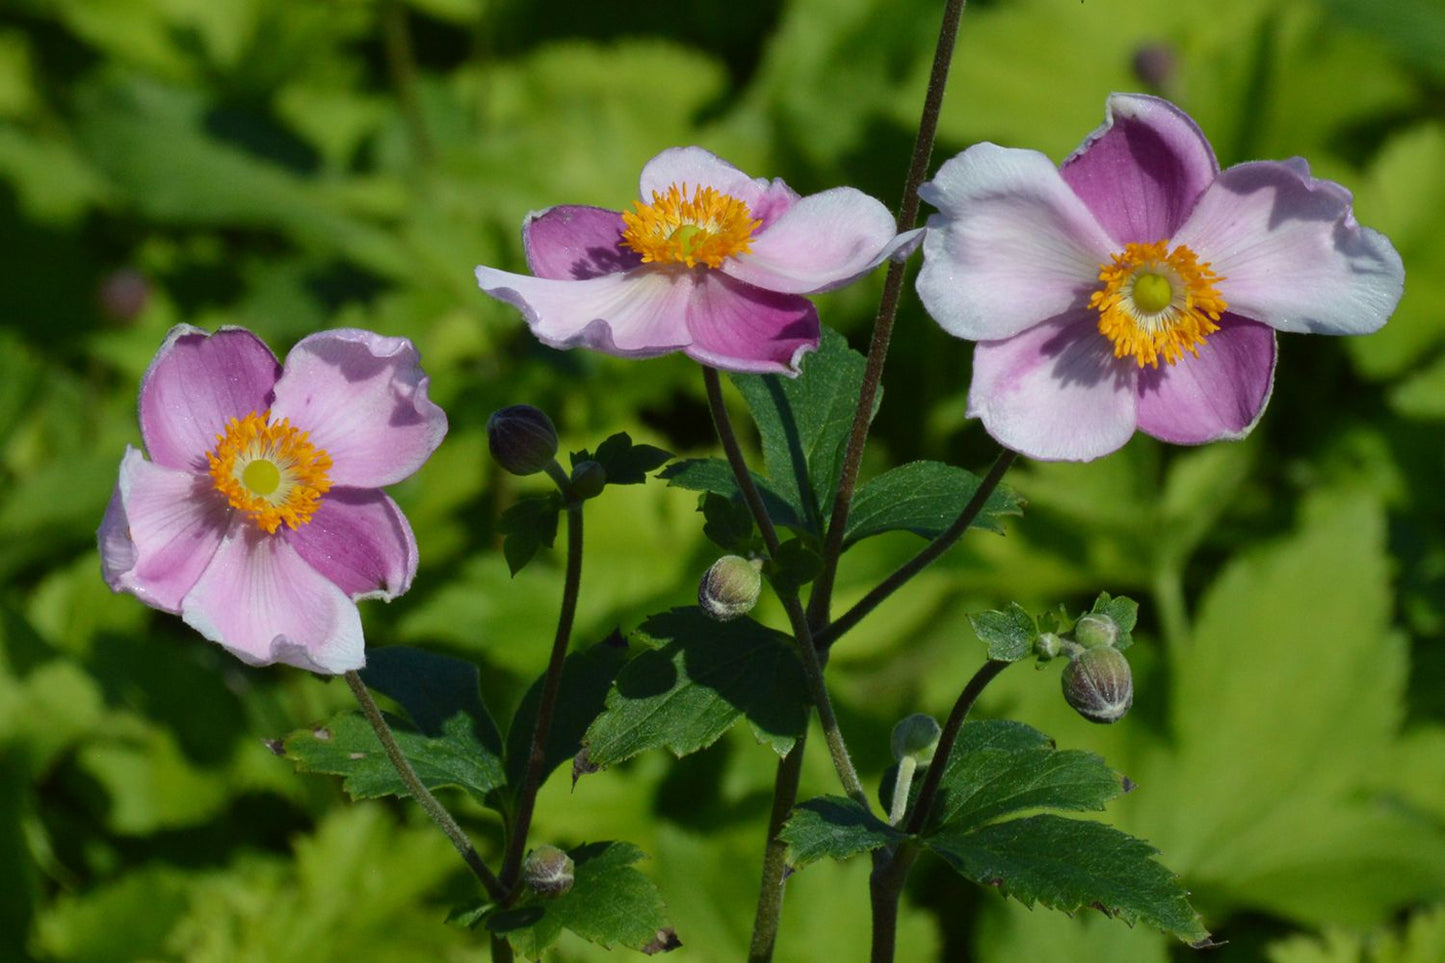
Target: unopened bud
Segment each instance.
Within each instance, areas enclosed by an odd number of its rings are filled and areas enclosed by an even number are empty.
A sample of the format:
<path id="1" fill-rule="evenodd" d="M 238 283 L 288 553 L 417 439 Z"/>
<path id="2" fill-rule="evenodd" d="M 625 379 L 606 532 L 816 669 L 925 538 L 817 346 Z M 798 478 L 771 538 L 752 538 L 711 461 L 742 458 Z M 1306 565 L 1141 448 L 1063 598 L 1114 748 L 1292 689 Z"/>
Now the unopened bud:
<path id="1" fill-rule="evenodd" d="M 544 470 L 553 463 L 558 450 L 558 439 L 555 427 L 548 416 L 539 409 L 529 405 L 514 405 L 499 410 L 490 416 L 487 427 L 489 445 L 492 456 L 507 472 L 521 476 L 534 474 Z"/>
<path id="2" fill-rule="evenodd" d="M 908 716 L 894 726 L 891 737 L 891 749 L 895 761 L 902 762 L 905 757 L 910 757 L 920 766 L 926 766 L 931 762 L 938 744 L 942 729 L 935 719 L 925 714 L 919 713 Z"/>
<path id="3" fill-rule="evenodd" d="M 728 621 L 741 616 L 752 610 L 760 596 L 762 584 L 760 561 L 753 561 L 734 555 L 727 555 L 717 560 L 709 569 L 699 584 L 698 605 L 712 618 L 719 621 Z"/>
<path id="4" fill-rule="evenodd" d="M 1106 724 L 1115 722 L 1124 716 L 1132 705 L 1133 691 L 1131 670 L 1125 656 L 1117 649 L 1107 646 L 1085 649 L 1066 666 L 1061 677 L 1064 696 L 1069 705 L 1085 718 L 1094 722 Z"/>
<path id="5" fill-rule="evenodd" d="M 1037 636 L 1034 643 L 1034 652 L 1040 661 L 1048 661 L 1057 657 L 1063 650 L 1064 642 L 1056 633 L 1046 632 Z"/>
<path id="6" fill-rule="evenodd" d="M 523 865 L 523 878 L 527 887 L 545 899 L 554 899 L 563 895 L 572 888 L 574 881 L 574 862 L 564 851 L 554 846 L 544 845 L 530 851 Z"/>
<path id="7" fill-rule="evenodd" d="M 602 492 L 606 483 L 606 470 L 600 463 L 590 460 L 585 460 L 576 464 L 571 477 L 571 491 L 576 498 L 582 500 L 593 498 Z"/>
<path id="8" fill-rule="evenodd" d="M 1100 613 L 1092 613 L 1081 616 L 1074 627 L 1073 634 L 1075 640 L 1085 648 L 1112 647 L 1118 642 L 1120 631 L 1118 623 L 1108 615 Z"/>

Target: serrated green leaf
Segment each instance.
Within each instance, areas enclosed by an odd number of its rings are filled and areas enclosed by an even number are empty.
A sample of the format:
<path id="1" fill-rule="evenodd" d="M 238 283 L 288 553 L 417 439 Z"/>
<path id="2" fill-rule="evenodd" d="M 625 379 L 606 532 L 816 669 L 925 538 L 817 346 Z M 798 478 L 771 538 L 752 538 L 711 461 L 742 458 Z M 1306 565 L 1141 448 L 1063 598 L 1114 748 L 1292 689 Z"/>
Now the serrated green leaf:
<path id="1" fill-rule="evenodd" d="M 285 753 L 299 771 L 343 776 L 343 789 L 355 800 L 392 796 L 405 797 L 410 795 L 367 721 L 358 712 L 349 710 L 333 717 L 323 726 L 294 732 L 284 740 Z M 440 736 L 430 737 L 409 729 L 398 720 L 389 719 L 398 745 L 428 790 L 446 786 L 462 788 L 479 801 L 506 782 L 501 761 L 478 740 L 471 718 L 459 713 L 443 721 Z"/>
<path id="2" fill-rule="evenodd" d="M 581 740 L 588 727 L 603 711 L 612 683 L 627 659 L 629 647 L 620 634 L 615 634 L 583 651 L 570 653 L 564 661 L 558 697 L 544 755 L 543 780 L 560 764 L 575 757 L 581 748 Z M 506 766 L 509 785 L 520 791 L 529 756 L 531 740 L 545 679 L 544 675 L 535 681 L 519 706 L 508 732 Z"/>
<path id="3" fill-rule="evenodd" d="M 742 555 L 749 555 L 759 542 L 752 514 L 745 503 L 711 492 L 704 492 L 700 497 L 699 511 L 704 515 L 703 533 L 711 541 L 726 551 Z"/>
<path id="4" fill-rule="evenodd" d="M 460 714 L 471 720 L 479 744 L 493 756 L 501 756 L 501 735 L 479 694 L 479 670 L 474 663 L 406 646 L 391 646 L 371 651 L 360 675 L 366 684 L 397 702 L 422 734 L 432 737 L 442 736 L 445 722 Z"/>
<path id="5" fill-rule="evenodd" d="M 850 546 L 862 539 L 888 531 L 907 530 L 929 539 L 937 537 L 952 525 L 977 490 L 981 479 L 969 472 L 943 463 L 919 461 L 898 466 L 860 486 L 854 498 L 849 514 L 845 544 Z M 1000 487 L 993 492 L 970 527 L 1002 533 L 1001 516 L 1022 514 L 1022 503 L 1011 490 Z"/>
<path id="6" fill-rule="evenodd" d="M 1011 603 L 1007 611 L 989 610 L 968 615 L 969 621 L 975 633 L 987 646 L 989 658 L 993 660 L 1015 662 L 1031 655 L 1038 630 L 1034 618 L 1024 609 L 1016 603 Z"/>
<path id="7" fill-rule="evenodd" d="M 793 595 L 804 585 L 816 578 L 822 567 L 821 554 L 804 539 L 796 538 L 782 543 L 778 551 L 765 570 L 771 583 L 777 592 L 784 595 Z"/>
<path id="8" fill-rule="evenodd" d="M 809 800 L 797 806 L 778 836 L 788 844 L 787 861 L 791 866 L 800 867 L 824 858 L 842 860 L 906 839 L 907 835 L 884 822 L 852 799 L 835 796 L 826 796 Z"/>
<path id="9" fill-rule="evenodd" d="M 744 497 L 728 462 L 722 459 L 705 458 L 701 459 L 684 459 L 667 466 L 657 477 L 667 480 L 669 485 L 693 491 L 710 492 L 732 499 L 740 500 Z M 776 525 L 800 530 L 806 528 L 799 510 L 784 497 L 772 488 L 768 480 L 754 474 L 754 482 L 758 489 L 769 517 Z"/>
<path id="10" fill-rule="evenodd" d="M 551 547 L 555 541 L 562 504 L 561 495 L 555 491 L 543 494 L 525 495 L 505 510 L 498 519 L 497 530 L 505 536 L 503 550 L 513 577 L 526 566 L 542 546 Z"/>
<path id="11" fill-rule="evenodd" d="M 1122 596 L 1117 598 L 1111 597 L 1108 592 L 1101 592 L 1090 610 L 1090 614 L 1103 614 L 1112 619 L 1119 627 L 1119 638 L 1114 644 L 1115 648 L 1122 650 L 1132 645 L 1132 631 L 1137 622 L 1138 603 L 1132 599 Z"/>
<path id="12" fill-rule="evenodd" d="M 747 717 L 756 737 L 780 755 L 789 751 L 805 727 L 810 694 L 789 638 L 745 617 L 720 624 L 692 606 L 652 616 L 637 631 L 644 643 L 661 646 L 638 656 L 621 671 L 607 701 L 606 711 L 590 726 L 583 740 L 592 763 L 609 766 L 649 749 L 665 748 L 680 757 L 709 746 L 741 717 Z"/>
<path id="13" fill-rule="evenodd" d="M 822 534 L 824 513 L 830 510 L 839 479 L 845 444 L 859 399 L 866 359 L 849 348 L 845 337 L 824 326 L 818 349 L 801 360 L 801 374 L 794 380 L 776 375 L 732 375 L 732 380 L 748 404 L 761 438 L 766 473 L 769 483 L 790 506 L 813 534 Z M 875 398 L 875 413 L 882 392 Z"/>
<path id="14" fill-rule="evenodd" d="M 1075 750 L 1058 750 L 1046 735 L 1020 723 L 996 720 L 966 722 L 943 775 L 932 821 L 943 832 L 963 832 L 1005 816 L 1032 809 L 1051 809 L 1071 811 L 1098 811 L 1123 792 L 1122 779 L 1096 754 Z"/>
<path id="15" fill-rule="evenodd" d="M 600 444 L 591 459 L 601 464 L 606 472 L 607 484 L 640 484 L 646 481 L 647 473 L 663 465 L 673 457 L 671 453 L 655 446 L 633 444 L 628 433 L 620 432 L 609 437 Z"/>
<path id="16" fill-rule="evenodd" d="M 654 884 L 631 866 L 645 855 L 634 845 L 620 842 L 598 842 L 568 851 L 574 863 L 574 882 L 570 891 L 550 901 L 529 893 L 515 906 L 487 917 L 488 930 L 504 936 L 519 953 L 536 960 L 566 929 L 586 940 L 608 948 L 619 945 L 650 952 L 669 950 L 679 945 L 667 922 L 664 904 Z"/>
<path id="17" fill-rule="evenodd" d="M 1131 924 L 1142 921 L 1195 944 L 1210 938 L 1176 876 L 1153 858 L 1158 852 L 1146 843 L 1099 823 L 1040 815 L 987 826 L 969 832 L 946 830 L 926 839 L 925 844 L 965 877 L 987 886 L 994 886 L 1029 907 L 1037 903 L 1069 913 L 1089 906 Z"/>

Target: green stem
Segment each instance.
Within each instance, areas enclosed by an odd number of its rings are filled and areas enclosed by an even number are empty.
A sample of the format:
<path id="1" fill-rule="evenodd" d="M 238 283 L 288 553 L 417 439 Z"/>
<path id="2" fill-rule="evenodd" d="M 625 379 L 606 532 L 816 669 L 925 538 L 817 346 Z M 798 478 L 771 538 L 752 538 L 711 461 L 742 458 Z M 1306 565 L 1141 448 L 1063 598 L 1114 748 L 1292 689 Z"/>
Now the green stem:
<path id="1" fill-rule="evenodd" d="M 913 558 L 903 564 L 843 615 L 818 633 L 814 642 L 825 649 L 856 625 L 886 599 L 939 557 L 968 530 L 982 510 L 1007 471 L 1018 457 L 1016 452 L 1004 448 L 957 519 Z"/>
<path id="2" fill-rule="evenodd" d="M 786 858 L 787 844 L 779 838 L 781 830 L 796 802 L 801 776 L 806 737 L 805 731 L 786 756 L 778 763 L 758 900 L 748 957 L 749 963 L 768 963 L 772 958 L 780 924 L 787 866 Z"/>
<path id="3" fill-rule="evenodd" d="M 493 933 L 490 938 L 491 959 L 493 963 L 514 963 L 514 951 L 508 940 L 503 936 Z"/>
<path id="4" fill-rule="evenodd" d="M 911 755 L 906 755 L 899 761 L 888 821 L 889 825 L 896 826 L 901 822 L 906 814 L 908 798 L 917 767 L 917 760 Z"/>
<path id="5" fill-rule="evenodd" d="M 838 563 L 841 556 L 848 515 L 901 296 L 905 267 L 904 261 L 894 261 L 889 267 L 870 345 L 863 382 L 848 441 L 823 552 L 823 567 L 814 585 L 808 612 L 811 624 L 823 625 L 827 620 Z M 965 0 L 947 0 L 913 152 L 896 221 L 898 231 L 911 230 L 918 220 L 920 186 L 927 174 L 937 133 L 938 121 Z"/>
<path id="6" fill-rule="evenodd" d="M 458 823 L 422 782 L 398 745 L 392 732 L 358 672 L 350 671 L 343 675 L 371 725 L 390 761 L 413 797 L 448 838 L 471 870 L 495 901 L 505 897 L 506 889 L 485 864 Z"/>
<path id="7" fill-rule="evenodd" d="M 536 799 L 545 774 L 546 750 L 561 683 L 562 672 L 569 643 L 579 595 L 583 547 L 582 503 L 569 496 L 567 508 L 568 524 L 567 558 L 562 603 L 548 667 L 546 672 L 516 816 L 511 826 L 501 876 L 512 900 L 521 891 L 518 885 Z"/>

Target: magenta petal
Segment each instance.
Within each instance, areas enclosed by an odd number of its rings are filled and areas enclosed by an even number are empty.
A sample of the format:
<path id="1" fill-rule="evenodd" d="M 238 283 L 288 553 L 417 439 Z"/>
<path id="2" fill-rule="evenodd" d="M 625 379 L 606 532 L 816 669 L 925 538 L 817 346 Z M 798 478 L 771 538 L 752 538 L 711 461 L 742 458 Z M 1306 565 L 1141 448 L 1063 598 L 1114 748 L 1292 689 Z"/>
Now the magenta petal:
<path id="1" fill-rule="evenodd" d="M 1140 94 L 1112 94 L 1106 105 L 1106 119 L 1061 166 L 1061 176 L 1120 245 L 1132 242 L 1147 243 L 1169 239 L 1188 215 L 1195 202 L 1217 173 L 1218 165 L 1210 144 L 1192 119 L 1168 101 Z"/>
<path id="2" fill-rule="evenodd" d="M 581 280 L 633 269 L 642 264 L 641 256 L 621 243 L 620 236 L 625 226 L 619 212 L 589 206 L 559 206 L 528 216 L 523 227 L 523 242 L 529 268 L 536 277 L 563 280 Z"/>
<path id="3" fill-rule="evenodd" d="M 920 195 L 940 211 L 929 218 L 923 242 L 924 263 L 916 282 L 918 293 L 930 315 L 950 334 L 971 340 L 997 340 L 1012 337 L 1049 319 L 1083 307 L 1098 284 L 1099 265 L 1109 262 L 1114 243 L 1047 158 L 1038 152 L 1002 148 L 984 142 L 947 161 L 932 181 L 920 187 Z"/>
<path id="4" fill-rule="evenodd" d="M 258 665 L 281 662 L 320 673 L 337 674 L 360 668 L 364 663 L 363 633 L 357 608 L 342 590 L 307 564 L 283 538 L 266 535 L 245 519 L 237 524 L 222 542 L 210 565 L 183 601 L 181 615 L 187 623 L 249 664 Z"/>
<path id="5" fill-rule="evenodd" d="M 692 195 L 698 187 L 708 187 L 742 201 L 752 210 L 759 207 L 770 208 L 783 199 L 766 179 L 755 179 L 705 149 L 697 146 L 665 149 L 645 164 L 640 176 L 639 195 L 643 203 L 652 203 L 654 193 L 665 195 L 671 186 L 686 187 L 688 196 Z"/>
<path id="6" fill-rule="evenodd" d="M 772 372 L 795 375 L 801 354 L 816 348 L 819 340 L 819 319 L 814 305 L 805 298 L 755 288 L 716 272 L 710 272 L 698 282 L 690 302 L 688 325 L 694 340 L 685 353 L 696 360 L 720 369 L 743 372 Z"/>
<path id="7" fill-rule="evenodd" d="M 772 224 L 753 236 L 749 251 L 726 261 L 721 269 L 733 277 L 760 288 L 792 294 L 814 293 L 845 285 L 880 264 L 897 232 L 894 218 L 880 202 L 854 188 L 840 187 L 802 198 Z"/>
<path id="8" fill-rule="evenodd" d="M 968 402 L 968 415 L 980 418 L 989 434 L 1003 445 L 1035 459 L 1086 461 L 1111 453 L 1128 441 L 1136 426 L 1133 366 L 1114 359 L 1110 342 L 1098 334 L 1092 317 L 1076 315 L 1038 326 L 1007 340 L 981 342 L 976 346 Z"/>
<path id="9" fill-rule="evenodd" d="M 206 454 L 214 448 L 229 419 L 266 411 L 280 368 L 270 350 L 250 332 L 239 328 L 224 328 L 211 335 L 187 324 L 173 327 L 142 379 L 139 408 L 141 429 L 147 451 L 156 463 L 167 468 L 206 471 Z"/>
<path id="10" fill-rule="evenodd" d="M 129 447 L 120 467 L 118 486 L 99 532 L 103 576 L 113 590 L 130 592 L 147 604 L 172 613 L 180 611 L 182 598 L 192 588 L 216 551 L 230 518 L 230 508 L 211 486 L 209 477 L 162 467 L 146 460 L 138 450 Z"/>
<path id="11" fill-rule="evenodd" d="M 1251 430 L 1262 413 L 1271 392 L 1276 349 L 1274 331 L 1263 325 L 1225 315 L 1220 321 L 1220 330 L 1209 335 L 1197 358 L 1187 354 L 1176 364 L 1140 369 L 1137 378 L 1139 429 L 1157 438 L 1176 444 L 1198 444 L 1216 440 L 1241 438 Z"/>
<path id="12" fill-rule="evenodd" d="M 520 309 L 537 338 L 556 348 L 586 347 L 624 357 L 651 357 L 684 347 L 692 340 L 687 330 L 687 302 L 693 286 L 691 271 L 647 266 L 632 271 L 580 281 L 563 281 L 504 272 L 482 266 L 475 271 L 481 290 Z"/>
<path id="13" fill-rule="evenodd" d="M 423 374 L 415 347 L 406 338 L 389 338 L 358 329 L 340 329 L 311 335 L 299 342 L 288 355 L 283 375 L 276 384 L 272 419 L 288 418 L 292 426 L 308 432 L 312 443 L 327 452 L 334 464 L 328 475 L 333 486 L 378 487 L 395 483 L 413 474 L 439 445 L 447 430 L 446 415 L 427 396 L 429 379 Z"/>
<path id="14" fill-rule="evenodd" d="M 1336 183 L 1311 177 L 1303 159 L 1286 162 L 1250 162 L 1224 170 L 1202 196 L 1174 241 L 1187 245 L 1223 279 L 1216 286 L 1234 314 L 1254 319 L 1281 331 L 1363 335 L 1382 327 L 1402 296 L 1404 275 L 1402 261 L 1386 237 L 1355 222 L 1350 192 Z"/>
<path id="15" fill-rule="evenodd" d="M 304 561 L 354 599 L 375 597 L 389 600 L 406 592 L 417 568 L 417 545 L 408 521 L 393 500 L 379 490 L 333 489 L 323 497 L 319 508 L 308 523 L 293 531 L 287 531 L 286 538 Z"/>

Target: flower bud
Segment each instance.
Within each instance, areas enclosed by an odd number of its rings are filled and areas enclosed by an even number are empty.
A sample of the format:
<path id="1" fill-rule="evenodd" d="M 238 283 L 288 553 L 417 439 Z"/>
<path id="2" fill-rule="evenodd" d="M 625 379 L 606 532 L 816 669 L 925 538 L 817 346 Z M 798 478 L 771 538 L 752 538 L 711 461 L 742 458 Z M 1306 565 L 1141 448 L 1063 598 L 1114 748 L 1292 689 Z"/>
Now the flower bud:
<path id="1" fill-rule="evenodd" d="M 1037 636 L 1034 642 L 1034 653 L 1041 662 L 1050 660 L 1059 656 L 1063 650 L 1064 642 L 1055 632 L 1044 632 Z"/>
<path id="2" fill-rule="evenodd" d="M 574 881 L 574 862 L 564 851 L 554 846 L 544 845 L 530 851 L 523 865 L 523 879 L 527 887 L 545 899 L 554 899 L 563 895 L 572 888 Z"/>
<path id="3" fill-rule="evenodd" d="M 931 761 L 939 741 L 941 726 L 929 715 L 918 713 L 905 718 L 893 727 L 891 738 L 891 749 L 895 761 L 902 762 L 905 757 L 910 757 L 920 766 L 927 766 Z"/>
<path id="4" fill-rule="evenodd" d="M 1075 640 L 1085 648 L 1112 647 L 1117 643 L 1120 633 L 1120 627 L 1111 616 L 1100 613 L 1092 613 L 1081 616 L 1074 627 L 1073 634 Z"/>
<path id="5" fill-rule="evenodd" d="M 594 498 L 602 492 L 606 483 L 606 470 L 600 463 L 590 460 L 585 460 L 576 464 L 571 477 L 571 491 L 574 497 L 580 500 Z"/>
<path id="6" fill-rule="evenodd" d="M 1064 696 L 1069 705 L 1085 718 L 1094 722 L 1106 724 L 1115 722 L 1124 716 L 1132 704 L 1133 690 L 1131 670 L 1124 654 L 1108 645 L 1085 650 L 1066 666 L 1061 677 Z"/>
<path id="7" fill-rule="evenodd" d="M 534 474 L 545 470 L 554 460 L 558 450 L 558 439 L 554 425 L 544 412 L 530 405 L 514 405 L 499 410 L 490 416 L 487 427 L 489 445 L 492 456 L 507 472 L 521 476 Z"/>
<path id="8" fill-rule="evenodd" d="M 717 560 L 709 569 L 700 582 L 698 592 L 698 604 L 706 614 L 718 621 L 728 621 L 746 614 L 754 607 L 761 593 L 761 561 L 753 561 L 734 555 L 727 555 Z"/>

